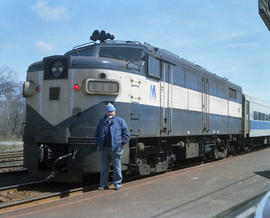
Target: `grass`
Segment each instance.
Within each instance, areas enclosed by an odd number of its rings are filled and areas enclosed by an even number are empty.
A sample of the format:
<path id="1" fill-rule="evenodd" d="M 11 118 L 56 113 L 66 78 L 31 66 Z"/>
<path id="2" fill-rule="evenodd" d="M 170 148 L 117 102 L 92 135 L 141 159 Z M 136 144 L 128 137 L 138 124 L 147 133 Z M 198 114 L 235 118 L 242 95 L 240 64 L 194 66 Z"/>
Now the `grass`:
<path id="1" fill-rule="evenodd" d="M 23 142 L 21 141 L 9 141 L 5 140 L 5 141 L 0 140 L 0 152 L 10 151 L 19 150 L 23 150 Z"/>

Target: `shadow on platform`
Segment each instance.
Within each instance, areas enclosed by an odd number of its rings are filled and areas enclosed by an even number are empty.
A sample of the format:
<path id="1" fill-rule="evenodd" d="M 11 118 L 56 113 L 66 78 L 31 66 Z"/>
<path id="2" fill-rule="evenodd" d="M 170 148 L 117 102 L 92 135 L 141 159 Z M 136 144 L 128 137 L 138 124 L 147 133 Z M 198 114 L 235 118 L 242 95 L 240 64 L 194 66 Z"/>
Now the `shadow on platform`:
<path id="1" fill-rule="evenodd" d="M 260 176 L 264 177 L 268 179 L 270 179 L 270 170 L 266 171 L 262 171 L 256 172 L 254 173 Z"/>

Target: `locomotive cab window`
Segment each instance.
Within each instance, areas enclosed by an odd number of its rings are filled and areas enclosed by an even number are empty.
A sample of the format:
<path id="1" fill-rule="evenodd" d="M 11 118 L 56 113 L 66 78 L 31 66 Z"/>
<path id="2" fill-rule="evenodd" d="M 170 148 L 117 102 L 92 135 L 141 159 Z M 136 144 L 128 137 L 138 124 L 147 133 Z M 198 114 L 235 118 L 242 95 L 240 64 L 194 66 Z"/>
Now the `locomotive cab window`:
<path id="1" fill-rule="evenodd" d="M 144 55 L 144 50 L 140 48 L 124 47 L 115 47 L 110 46 L 106 47 L 100 47 L 99 50 L 99 57 L 103 57 L 116 59 L 134 62 L 139 62 L 143 61 Z"/>
<path id="2" fill-rule="evenodd" d="M 75 56 L 95 56 L 95 53 L 96 47 L 92 46 L 91 47 L 87 47 L 78 49 L 75 49 L 67 53 L 66 54 L 66 55 Z"/>
<path id="3" fill-rule="evenodd" d="M 158 59 L 154 57 L 149 55 L 148 58 L 148 75 L 152 77 L 157 78 L 159 79 L 161 74 L 161 61 Z"/>

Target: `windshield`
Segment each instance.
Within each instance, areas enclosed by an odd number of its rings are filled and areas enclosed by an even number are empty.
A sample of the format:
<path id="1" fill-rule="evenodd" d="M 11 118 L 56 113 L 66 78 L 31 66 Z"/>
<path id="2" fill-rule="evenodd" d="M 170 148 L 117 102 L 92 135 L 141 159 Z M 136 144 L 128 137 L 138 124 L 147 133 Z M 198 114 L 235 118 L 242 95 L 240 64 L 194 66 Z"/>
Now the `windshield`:
<path id="1" fill-rule="evenodd" d="M 68 55 L 75 56 L 94 56 L 95 51 L 95 47 L 91 46 L 93 47 L 90 47 L 83 48 L 72 50 L 72 51 L 67 53 Z"/>
<path id="2" fill-rule="evenodd" d="M 141 61 L 144 56 L 144 50 L 139 48 L 121 47 L 100 47 L 99 52 L 99 56 L 102 57 L 112 58 L 117 59 L 124 60 L 128 61 L 135 62 Z"/>

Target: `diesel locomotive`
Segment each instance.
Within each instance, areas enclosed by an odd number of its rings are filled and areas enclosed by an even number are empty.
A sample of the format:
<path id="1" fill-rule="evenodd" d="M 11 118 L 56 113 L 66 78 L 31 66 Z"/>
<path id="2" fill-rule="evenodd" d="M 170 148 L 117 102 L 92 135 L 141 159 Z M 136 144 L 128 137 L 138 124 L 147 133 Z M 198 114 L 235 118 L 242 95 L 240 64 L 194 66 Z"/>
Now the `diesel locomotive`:
<path id="1" fill-rule="evenodd" d="M 50 56 L 32 64 L 28 68 L 26 81 L 23 87 L 23 92 L 26 99 L 26 119 L 23 138 L 24 144 L 24 167 L 28 169 L 31 176 L 42 178 L 51 178 L 59 182 L 81 182 L 84 175 L 99 172 L 100 163 L 94 136 L 95 130 L 99 120 L 104 116 L 106 103 L 111 103 L 115 105 L 118 115 L 125 119 L 131 134 L 130 142 L 125 145 L 122 164 L 122 171 L 137 173 L 141 175 L 162 172 L 179 164 L 183 160 L 200 157 L 211 157 L 217 159 L 251 148 L 256 144 L 269 143 L 270 137 L 270 106 L 242 93 L 241 87 L 229 81 L 210 72 L 206 69 L 168 51 L 148 44 L 135 41 L 116 41 L 113 36 L 102 31 L 95 31 L 91 37 L 92 42 L 75 47 L 63 55 Z"/>

